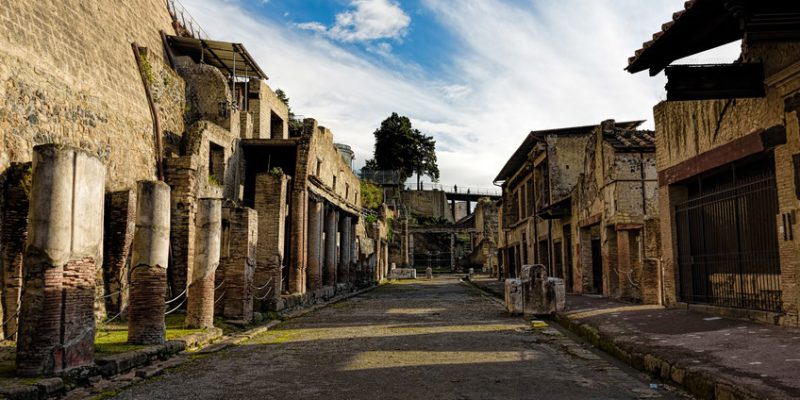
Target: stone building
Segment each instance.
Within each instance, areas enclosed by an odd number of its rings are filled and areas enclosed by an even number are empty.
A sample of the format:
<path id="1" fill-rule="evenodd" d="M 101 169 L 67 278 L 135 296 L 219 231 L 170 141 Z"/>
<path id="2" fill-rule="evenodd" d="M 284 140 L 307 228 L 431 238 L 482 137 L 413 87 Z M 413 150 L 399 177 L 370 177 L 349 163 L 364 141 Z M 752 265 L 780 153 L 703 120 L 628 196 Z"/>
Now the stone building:
<path id="1" fill-rule="evenodd" d="M 593 129 L 585 148 L 583 169 L 571 196 L 572 206 L 568 228 L 564 228 L 564 216 L 558 214 L 558 204 L 542 211 L 539 215 L 552 215 L 558 217 L 552 220 L 556 232 L 562 231 L 574 238 L 576 252 L 568 256 L 577 261 L 572 266 L 557 260 L 558 235 L 553 235 L 553 262 L 558 276 L 561 265 L 565 266 L 564 274 L 573 291 L 580 293 L 596 293 L 633 302 L 658 303 L 660 287 L 656 260 L 659 254 L 659 238 L 657 212 L 658 202 L 656 178 L 654 132 L 620 127 L 611 119 Z"/>
<path id="2" fill-rule="evenodd" d="M 476 231 L 471 235 L 472 247 L 472 251 L 469 257 L 469 264 L 478 266 L 485 272 L 492 274 L 492 276 L 498 276 L 498 261 L 497 256 L 498 242 L 498 206 L 497 201 L 485 198 L 478 201 L 473 214 L 473 225 Z"/>
<path id="3" fill-rule="evenodd" d="M 0 329 L 6 338 L 18 338 L 17 372 L 30 375 L 56 373 L 93 362 L 94 324 L 112 315 L 125 317 L 131 302 L 131 340 L 140 344 L 164 341 L 163 317 L 168 299 L 171 307 L 186 308 L 188 326 L 209 327 L 215 311 L 230 320 L 249 322 L 255 306 L 301 305 L 316 299 L 304 293 L 327 288 L 328 293 L 379 280 L 386 272 L 386 223 L 382 218 L 368 224 L 361 218 L 359 182 L 335 147 L 331 133 L 308 118 L 301 132 L 289 132 L 288 108 L 265 83 L 267 77 L 242 44 L 209 40 L 204 34 L 186 29 L 172 2 L 149 0 L 120 2 L 68 1 L 6 2 L 0 13 L 0 188 L 4 194 L 0 199 Z M 75 241 L 67 252 L 58 247 Z M 77 234 L 64 236 L 65 229 L 74 229 Z"/>
<path id="4" fill-rule="evenodd" d="M 640 173 L 642 165 L 634 163 L 646 152 L 652 160 L 652 132 L 634 130 L 642 121 L 614 123 L 608 120 L 605 124 L 536 131 L 531 131 L 494 180 L 502 183 L 503 196 L 499 221 L 498 257 L 506 278 L 518 277 L 522 266 L 526 264 L 541 264 L 546 267 L 549 275 L 565 279 L 566 289 L 576 292 L 598 292 L 610 297 L 624 297 L 629 294 L 610 290 L 612 281 L 615 289 L 619 286 L 619 275 L 612 275 L 620 265 L 641 265 L 642 252 L 616 254 L 617 241 L 615 234 L 606 235 L 604 242 L 591 242 L 593 230 L 599 241 L 601 231 L 617 232 L 617 221 L 629 213 L 630 226 L 620 223 L 619 227 L 639 229 L 647 214 L 653 212 L 642 206 L 634 207 L 636 198 L 650 205 L 656 200 L 642 196 L 643 178 Z M 594 244 L 599 258 L 593 265 L 600 269 L 593 274 L 591 258 L 583 259 L 580 255 L 591 250 Z M 644 149 L 633 145 L 649 138 L 649 147 Z M 639 285 L 625 281 L 623 287 Z M 634 300 L 643 300 L 638 296 L 627 296 Z M 606 260 L 604 268 L 599 260 Z M 635 241 L 627 247 L 636 246 Z M 607 282 L 605 291 L 602 282 Z"/>
<path id="5" fill-rule="evenodd" d="M 654 107 L 657 142 L 657 163 L 659 192 L 665 303 L 733 316 L 749 318 L 792 326 L 800 325 L 800 254 L 798 247 L 797 209 L 800 204 L 800 144 L 797 113 L 800 103 L 800 45 L 797 41 L 800 5 L 795 2 L 731 2 L 694 0 L 686 2 L 685 7 L 630 59 L 627 69 L 632 73 L 648 70 L 652 74 L 667 70 L 667 99 Z M 720 65 L 670 65 L 672 61 L 741 39 L 741 55 L 734 63 Z"/>

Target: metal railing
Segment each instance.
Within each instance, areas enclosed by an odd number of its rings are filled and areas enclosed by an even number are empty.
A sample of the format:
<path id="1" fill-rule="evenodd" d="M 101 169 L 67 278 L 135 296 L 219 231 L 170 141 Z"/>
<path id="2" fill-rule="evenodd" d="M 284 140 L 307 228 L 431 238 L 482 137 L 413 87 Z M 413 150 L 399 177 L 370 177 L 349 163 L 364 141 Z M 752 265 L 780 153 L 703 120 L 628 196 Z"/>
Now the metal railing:
<path id="1" fill-rule="evenodd" d="M 439 183 L 428 183 L 424 182 L 420 184 L 420 190 L 437 190 L 452 194 L 469 194 L 473 195 L 500 196 L 501 192 L 498 188 L 463 187 L 456 185 L 447 185 Z M 417 185 L 414 184 L 405 186 L 407 190 L 415 190 L 416 186 Z"/>
<path id="2" fill-rule="evenodd" d="M 184 33 L 196 39 L 208 39 L 209 35 L 202 28 L 195 18 L 191 15 L 183 4 L 178 0 L 166 0 L 166 4 L 174 22 L 182 27 L 185 32 Z"/>

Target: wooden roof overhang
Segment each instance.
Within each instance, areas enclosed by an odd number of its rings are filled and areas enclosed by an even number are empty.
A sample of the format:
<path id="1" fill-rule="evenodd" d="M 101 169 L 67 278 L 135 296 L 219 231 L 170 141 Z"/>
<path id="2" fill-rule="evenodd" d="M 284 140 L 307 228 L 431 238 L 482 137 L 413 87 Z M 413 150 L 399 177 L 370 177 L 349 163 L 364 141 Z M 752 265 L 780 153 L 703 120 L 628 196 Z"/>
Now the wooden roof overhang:
<path id="1" fill-rule="evenodd" d="M 179 36 L 171 36 L 167 35 L 167 43 L 175 54 L 188 56 L 197 63 L 204 63 L 216 67 L 230 76 L 249 79 L 254 78 L 267 80 L 268 78 L 242 44 Z"/>
<path id="2" fill-rule="evenodd" d="M 644 43 L 629 60 L 626 70 L 632 73 L 648 70 L 651 76 L 656 75 L 674 61 L 695 54 L 741 39 L 747 34 L 751 37 L 772 40 L 800 39 L 800 1 L 728 0 L 689 0 L 684 3 L 684 10 L 674 13 L 671 21 L 662 25 L 661 31 L 655 33 L 650 41 Z"/>

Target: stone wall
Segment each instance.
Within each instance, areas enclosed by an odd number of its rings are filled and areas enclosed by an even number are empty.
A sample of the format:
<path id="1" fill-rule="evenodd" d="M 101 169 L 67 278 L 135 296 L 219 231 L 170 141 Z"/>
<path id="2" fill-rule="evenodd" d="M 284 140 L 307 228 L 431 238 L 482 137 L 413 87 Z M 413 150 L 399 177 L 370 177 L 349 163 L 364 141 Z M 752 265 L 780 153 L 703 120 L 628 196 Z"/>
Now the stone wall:
<path id="1" fill-rule="evenodd" d="M 0 173 L 12 162 L 31 161 L 33 144 L 54 142 L 83 147 L 103 156 L 108 172 L 106 186 L 113 191 L 131 187 L 137 180 L 154 177 L 155 169 L 154 142 L 150 112 L 131 46 L 132 42 L 158 51 L 151 52 L 153 69 L 160 69 L 164 64 L 159 29 L 172 33 L 170 16 L 162 0 L 135 0 L 124 2 L 61 0 L 45 0 L 36 2 L 6 1 L 0 9 L 0 126 Z"/>
<path id="2" fill-rule="evenodd" d="M 401 192 L 402 201 L 409 211 L 414 217 L 422 218 L 443 219 L 449 222 L 454 222 L 450 205 L 447 200 L 445 192 L 436 190 L 429 191 L 405 191 Z"/>
<path id="3" fill-rule="evenodd" d="M 785 126 L 787 143 L 774 148 L 777 192 L 780 214 L 775 216 L 782 230 L 781 217 L 785 214 L 796 214 L 800 209 L 800 203 L 796 194 L 796 171 L 792 157 L 800 152 L 800 136 L 796 112 L 786 109 L 786 100 L 800 91 L 800 45 L 796 42 L 751 42 L 744 40 L 742 50 L 743 61 L 763 62 L 766 79 L 766 94 L 764 98 L 720 100 L 663 102 L 653 107 L 657 136 L 657 167 L 660 172 L 712 150 L 731 143 L 761 129 L 766 129 L 776 125 Z M 664 294 L 666 303 L 675 305 L 678 301 L 677 248 L 674 206 L 687 197 L 686 189 L 680 185 L 659 185 L 661 234 L 663 253 Z M 800 275 L 800 253 L 795 239 L 789 241 L 780 230 L 778 234 L 781 274 L 780 278 L 782 310 L 777 316 L 762 318 L 770 321 L 776 319 L 782 324 L 796 326 L 800 323 L 800 286 L 798 282 Z M 796 239 L 800 233 L 795 224 L 790 227 Z M 750 313 L 747 317 L 760 318 L 764 313 Z"/>

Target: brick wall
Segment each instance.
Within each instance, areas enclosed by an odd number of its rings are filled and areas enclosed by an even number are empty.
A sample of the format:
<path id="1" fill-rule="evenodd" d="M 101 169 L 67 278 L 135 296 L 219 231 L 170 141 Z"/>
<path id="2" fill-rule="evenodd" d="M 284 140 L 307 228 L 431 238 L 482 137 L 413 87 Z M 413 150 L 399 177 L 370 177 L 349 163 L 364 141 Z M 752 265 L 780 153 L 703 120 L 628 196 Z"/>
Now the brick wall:
<path id="1" fill-rule="evenodd" d="M 21 293 L 23 272 L 23 256 L 27 234 L 28 212 L 30 184 L 30 163 L 13 164 L 6 172 L 6 178 L 3 190 L 3 196 L 6 203 L 2 215 L 3 224 L 0 232 L 2 240 L 2 257 L 0 261 L 2 281 L 0 287 L 2 295 L 2 321 L 8 321 L 5 326 L 0 326 L 0 332 L 6 337 L 13 337 L 17 331 L 17 320 L 15 316 L 19 307 Z"/>
<path id="2" fill-rule="evenodd" d="M 258 239 L 256 257 L 256 269 L 254 273 L 254 286 L 258 289 L 253 293 L 256 298 L 266 297 L 263 301 L 258 301 L 260 310 L 274 305 L 281 292 L 282 273 L 281 268 L 284 262 L 284 253 L 286 218 L 288 210 L 287 193 L 290 181 L 287 175 L 274 176 L 269 174 L 259 174 L 256 179 L 256 194 L 254 207 L 258 214 Z M 265 286 L 272 279 L 272 286 Z"/>
<path id="3" fill-rule="evenodd" d="M 136 211 L 136 194 L 132 189 L 107 193 L 105 199 L 104 257 L 103 262 L 104 281 L 106 295 L 111 295 L 105 299 L 106 312 L 112 315 L 116 315 L 127 307 L 129 275 L 129 258 L 134 234 Z"/>

